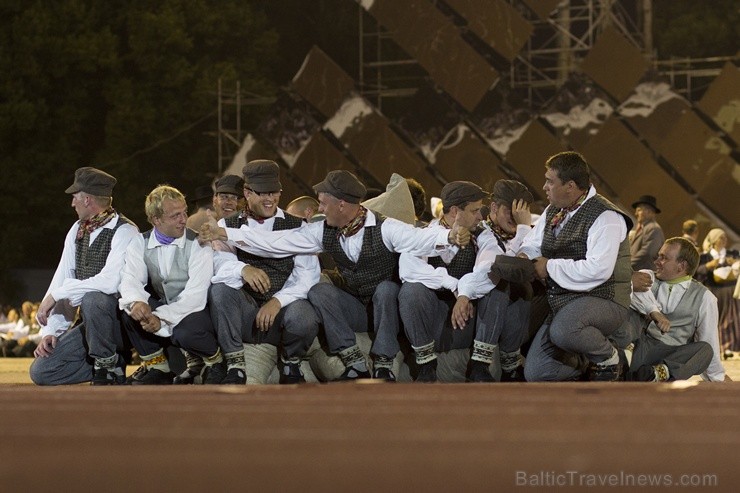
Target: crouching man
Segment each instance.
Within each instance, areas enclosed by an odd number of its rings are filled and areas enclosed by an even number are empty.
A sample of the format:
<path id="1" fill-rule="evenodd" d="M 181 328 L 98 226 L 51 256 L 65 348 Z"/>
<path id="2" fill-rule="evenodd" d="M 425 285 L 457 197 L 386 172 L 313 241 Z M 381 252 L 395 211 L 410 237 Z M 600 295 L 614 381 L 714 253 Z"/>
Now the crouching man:
<path id="1" fill-rule="evenodd" d="M 213 272 L 213 256 L 211 248 L 201 248 L 193 231 L 186 230 L 187 210 L 185 199 L 181 192 L 171 186 L 159 185 L 147 196 L 145 204 L 146 215 L 153 228 L 132 240 L 126 252 L 124 268 L 122 274 L 119 305 L 123 312 L 123 325 L 144 364 L 128 379 L 131 384 L 142 385 L 172 384 L 174 377 L 164 352 L 165 346 L 171 344 L 203 358 L 205 364 L 203 383 L 220 383 L 225 374 L 225 368 L 209 313 L 206 307 L 207 294 Z"/>

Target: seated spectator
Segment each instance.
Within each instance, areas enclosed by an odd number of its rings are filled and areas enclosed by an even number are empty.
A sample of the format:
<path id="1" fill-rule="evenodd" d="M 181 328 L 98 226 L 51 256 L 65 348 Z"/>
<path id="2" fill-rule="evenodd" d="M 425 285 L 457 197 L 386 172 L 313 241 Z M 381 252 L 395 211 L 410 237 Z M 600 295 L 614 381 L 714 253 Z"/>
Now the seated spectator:
<path id="1" fill-rule="evenodd" d="M 698 243 L 699 231 L 699 226 L 697 221 L 689 219 L 684 222 L 682 226 L 682 237 L 690 241 L 698 250 L 700 247 Z"/>
<path id="2" fill-rule="evenodd" d="M 737 277 L 739 255 L 737 250 L 730 250 L 726 249 L 728 240 L 725 232 L 719 228 L 715 228 L 709 231 L 702 244 L 702 253 L 697 271 L 697 279 L 703 282 L 717 298 L 719 311 L 719 330 L 720 344 L 725 357 L 732 357 L 734 351 L 740 351 L 740 300 L 733 298 L 733 293 Z"/>

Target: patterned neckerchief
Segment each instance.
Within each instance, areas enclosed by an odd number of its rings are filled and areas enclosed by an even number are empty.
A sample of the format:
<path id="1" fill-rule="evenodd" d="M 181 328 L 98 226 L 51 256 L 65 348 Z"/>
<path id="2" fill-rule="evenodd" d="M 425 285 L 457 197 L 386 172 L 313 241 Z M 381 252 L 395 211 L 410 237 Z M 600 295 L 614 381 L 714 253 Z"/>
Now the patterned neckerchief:
<path id="1" fill-rule="evenodd" d="M 504 241 L 509 241 L 515 237 L 515 233 L 509 233 L 505 231 L 497 225 L 494 224 L 490 217 L 488 217 L 485 222 L 489 227 L 495 235 Z"/>
<path id="2" fill-rule="evenodd" d="M 475 231 L 471 231 L 470 242 L 477 252 L 478 247 L 477 242 L 477 234 L 480 233 L 480 227 L 476 227 Z M 451 230 L 452 226 L 447 222 L 443 215 L 439 220 L 439 224 L 447 229 Z M 460 247 L 463 248 L 465 247 Z"/>
<path id="3" fill-rule="evenodd" d="M 361 206 L 359 214 L 355 218 L 342 228 L 339 228 L 338 237 L 341 236 L 348 238 L 359 232 L 362 227 L 364 226 L 367 214 L 367 209 Z"/>
<path id="4" fill-rule="evenodd" d="M 112 207 L 110 207 L 105 210 L 95 215 L 88 219 L 81 221 L 76 236 L 76 240 L 82 239 L 85 235 L 89 236 L 92 232 L 108 223 L 116 213 Z"/>
<path id="5" fill-rule="evenodd" d="M 251 218 L 260 224 L 263 224 L 268 217 L 263 217 L 256 214 L 251 210 L 247 204 L 246 203 L 244 209 L 242 213 L 242 217 L 249 218 Z"/>
<path id="6" fill-rule="evenodd" d="M 585 191 L 574 203 L 567 207 L 559 209 L 557 213 L 553 217 L 550 222 L 550 228 L 554 231 L 557 227 L 563 220 L 567 214 L 577 209 L 585 200 L 588 194 L 588 191 Z"/>

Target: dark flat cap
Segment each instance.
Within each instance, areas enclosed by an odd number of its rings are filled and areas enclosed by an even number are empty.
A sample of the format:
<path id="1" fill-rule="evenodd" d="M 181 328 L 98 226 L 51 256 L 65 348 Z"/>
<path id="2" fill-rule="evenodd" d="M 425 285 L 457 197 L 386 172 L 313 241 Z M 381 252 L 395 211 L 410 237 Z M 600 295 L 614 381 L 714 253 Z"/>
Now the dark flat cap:
<path id="1" fill-rule="evenodd" d="M 525 258 L 513 257 L 505 255 L 497 255 L 489 273 L 489 277 L 496 283 L 501 279 L 515 283 L 526 283 L 534 281 L 536 272 L 532 261 Z"/>
<path id="2" fill-rule="evenodd" d="M 237 197 L 241 197 L 243 194 L 243 190 L 245 182 L 240 176 L 234 175 L 225 175 L 216 181 L 216 189 L 215 193 L 225 193 L 237 195 Z"/>
<path id="3" fill-rule="evenodd" d="M 74 183 L 64 191 L 65 193 L 72 194 L 79 192 L 83 192 L 94 196 L 111 197 L 113 189 L 117 181 L 115 177 L 98 169 L 91 167 L 82 167 L 76 170 L 75 175 Z"/>
<path id="4" fill-rule="evenodd" d="M 453 206 L 460 206 L 467 203 L 482 200 L 490 195 L 477 185 L 468 181 L 454 181 L 447 184 L 442 188 L 440 196 L 444 208 L 448 209 Z"/>
<path id="5" fill-rule="evenodd" d="M 206 185 L 196 187 L 195 191 L 193 195 L 189 200 L 189 202 L 195 202 L 203 200 L 213 198 L 213 191 L 212 187 L 207 185 Z"/>
<path id="6" fill-rule="evenodd" d="M 533 196 L 526 186 L 520 182 L 515 180 L 507 180 L 503 179 L 497 181 L 494 186 L 492 194 L 493 201 L 504 204 L 510 208 L 511 208 L 513 200 L 523 200 L 530 205 L 534 200 Z"/>
<path id="7" fill-rule="evenodd" d="M 356 204 L 360 203 L 365 196 L 367 191 L 366 188 L 353 173 L 345 170 L 335 170 L 328 173 L 324 180 L 313 187 L 317 194 L 321 192 L 327 193 L 343 201 Z"/>
<path id="8" fill-rule="evenodd" d="M 274 161 L 261 159 L 249 161 L 243 168 L 243 176 L 246 187 L 258 193 L 277 192 L 282 190 L 282 186 L 280 180 L 280 170 L 279 165 Z"/>
<path id="9" fill-rule="evenodd" d="M 650 195 L 643 195 L 638 198 L 638 200 L 633 203 L 632 206 L 633 209 L 639 205 L 644 204 L 648 205 L 654 209 L 656 213 L 660 213 L 661 211 L 657 206 L 657 201 L 655 197 Z"/>

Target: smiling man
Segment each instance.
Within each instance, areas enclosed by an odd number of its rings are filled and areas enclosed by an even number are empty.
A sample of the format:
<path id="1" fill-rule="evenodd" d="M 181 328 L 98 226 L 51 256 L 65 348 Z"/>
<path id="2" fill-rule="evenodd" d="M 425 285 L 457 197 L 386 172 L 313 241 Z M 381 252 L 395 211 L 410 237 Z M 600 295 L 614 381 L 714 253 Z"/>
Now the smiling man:
<path id="1" fill-rule="evenodd" d="M 172 384 L 174 379 L 163 349 L 171 343 L 178 347 L 202 358 L 206 366 L 204 376 L 204 383 L 219 383 L 224 375 L 223 361 L 206 304 L 208 289 L 213 270 L 212 249 L 199 246 L 194 231 L 186 229 L 187 207 L 184 196 L 175 188 L 161 184 L 149 193 L 145 202 L 146 215 L 153 228 L 132 240 L 126 252 L 126 259 L 121 281 L 119 306 L 124 311 L 122 323 L 144 363 L 128 381 L 135 385 L 153 385 Z"/>
<path id="2" fill-rule="evenodd" d="M 662 381 L 686 379 L 700 374 L 705 381 L 725 381 L 725 372 L 719 357 L 717 298 L 703 285 L 691 278 L 699 263 L 699 254 L 691 242 L 684 238 L 676 237 L 667 239 L 660 249 L 654 264 L 655 271 L 645 270 L 655 281 L 649 291 L 632 293 L 631 314 L 628 322 L 632 333 L 639 333 L 630 367 L 630 379 L 640 381 Z"/>

